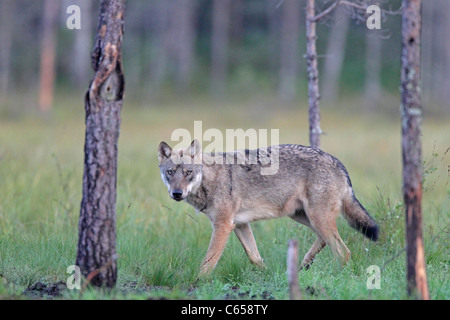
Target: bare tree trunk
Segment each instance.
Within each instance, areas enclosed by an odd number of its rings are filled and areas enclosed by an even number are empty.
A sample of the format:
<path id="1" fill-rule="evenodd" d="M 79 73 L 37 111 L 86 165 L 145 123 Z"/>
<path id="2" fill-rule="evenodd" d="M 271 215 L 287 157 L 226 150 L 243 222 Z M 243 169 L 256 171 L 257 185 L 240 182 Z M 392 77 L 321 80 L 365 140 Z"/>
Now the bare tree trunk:
<path id="1" fill-rule="evenodd" d="M 422 156 L 420 135 L 422 118 L 420 65 L 421 31 L 421 0 L 403 0 L 402 31 L 402 58 L 401 83 L 402 141 L 403 177 L 403 191 L 406 214 L 406 238 L 407 260 L 407 286 L 408 294 L 420 299 L 429 299 L 426 270 L 422 225 L 422 210 L 421 206 L 422 194 Z"/>
<path id="2" fill-rule="evenodd" d="M 115 286 L 117 275 L 116 256 L 116 208 L 117 151 L 120 123 L 120 114 L 124 89 L 124 81 L 121 50 L 122 46 L 125 0 L 102 0 L 100 6 L 99 25 L 92 55 L 92 65 L 95 73 L 85 97 L 86 124 L 85 150 L 83 184 L 83 194 L 79 224 L 79 237 L 76 263 L 85 277 L 91 280 L 91 284 L 100 287 L 104 286 L 110 288 Z"/>
<path id="3" fill-rule="evenodd" d="M 244 0 L 232 0 L 231 3 L 231 8 L 232 24 L 230 24 L 230 38 L 232 39 L 233 43 L 240 43 L 242 40 L 244 32 L 244 16 L 245 12 L 244 11 L 245 9 Z"/>
<path id="4" fill-rule="evenodd" d="M 51 109 L 53 101 L 55 76 L 56 45 L 56 26 L 59 9 L 60 1 L 56 0 L 45 0 L 44 7 L 42 36 L 41 49 L 40 76 L 40 84 L 39 107 L 42 112 L 47 112 Z"/>
<path id="5" fill-rule="evenodd" d="M 422 72 L 422 85 L 423 89 L 422 98 L 424 105 L 430 105 L 433 101 L 433 68 L 434 49 L 433 45 L 435 40 L 435 28 L 438 27 L 434 19 L 434 6 L 436 1 L 425 1 L 422 5 L 422 44 L 421 48 L 422 52 L 422 62 L 421 66 Z"/>
<path id="6" fill-rule="evenodd" d="M 300 15 L 301 9 L 299 0 L 288 0 L 281 3 L 282 17 L 281 19 L 280 52 L 279 87 L 278 94 L 281 101 L 289 103 L 295 101 L 297 94 L 297 86 L 299 74 L 299 46 L 300 24 Z"/>
<path id="7" fill-rule="evenodd" d="M 175 82 L 178 92 L 186 92 L 190 83 L 195 59 L 194 50 L 195 38 L 195 12 L 196 0 L 176 0 L 176 5 L 173 13 L 172 20 L 175 30 L 175 37 L 176 41 L 175 44 L 176 70 Z"/>
<path id="8" fill-rule="evenodd" d="M 268 38 L 269 46 L 268 44 L 269 60 L 269 64 L 270 72 L 275 74 L 279 69 L 279 50 L 280 18 L 279 11 L 277 5 L 281 2 L 278 0 L 266 0 L 266 10 L 268 18 Z"/>
<path id="9" fill-rule="evenodd" d="M 197 0 L 167 0 L 165 1 L 159 1 L 151 4 L 154 19 L 153 46 L 155 58 L 150 63 L 151 81 L 152 91 L 158 93 L 165 80 L 173 76 L 176 89 L 181 93 L 185 92 L 188 88 L 191 80 L 195 62 L 195 42 L 196 38 L 195 27 L 195 9 L 197 4 Z"/>
<path id="10" fill-rule="evenodd" d="M 366 80 L 364 96 L 364 109 L 370 112 L 374 111 L 379 108 L 379 103 L 382 91 L 381 87 L 381 83 L 380 76 L 381 68 L 382 40 L 378 35 L 371 32 L 368 29 L 366 32 Z"/>
<path id="11" fill-rule="evenodd" d="M 290 240 L 288 244 L 287 259 L 287 271 L 289 290 L 289 296 L 291 300 L 301 300 L 301 293 L 299 288 L 298 279 L 298 242 L 295 240 Z"/>
<path id="12" fill-rule="evenodd" d="M 214 97 L 219 98 L 225 95 L 227 78 L 227 71 L 228 45 L 230 24 L 231 2 L 230 0 L 214 0 L 213 2 L 212 25 L 213 23 L 212 30 L 211 75 L 211 93 Z"/>
<path id="13" fill-rule="evenodd" d="M 450 1 L 446 0 L 434 1 L 435 10 L 434 21 L 434 44 L 433 59 L 435 66 L 433 74 L 435 92 L 433 96 L 438 103 L 444 105 L 447 111 L 450 111 L 450 92 L 449 88 L 450 68 L 450 34 L 449 30 L 450 26 Z"/>
<path id="14" fill-rule="evenodd" d="M 89 78 L 90 71 L 89 66 L 88 59 L 92 45 L 92 34 L 93 30 L 92 19 L 92 14 L 93 4 L 92 0 L 79 0 L 79 4 L 81 12 L 81 29 L 73 31 L 75 36 L 73 50 L 71 69 L 72 69 L 72 80 L 78 88 L 84 87 Z"/>
<path id="15" fill-rule="evenodd" d="M 445 104 L 443 109 L 450 113 L 450 102 L 449 104 L 450 98 L 449 82 L 450 74 L 450 31 L 449 33 L 450 27 L 450 1 L 446 1 L 446 6 L 444 11 L 446 15 L 445 18 L 445 26 L 443 27 L 446 32 L 445 32 L 443 40 L 441 40 L 444 45 L 445 55 L 445 72 L 446 76 L 444 81 L 447 85 L 442 84 L 441 86 L 445 93 L 444 99 L 442 100 Z"/>
<path id="16" fill-rule="evenodd" d="M 0 13 L 0 44 L 0 95 L 4 98 L 6 97 L 10 86 L 10 67 L 11 63 L 10 59 L 11 55 L 12 40 L 13 24 L 13 16 L 15 4 L 15 0 L 4 0 L 1 2 Z"/>
<path id="17" fill-rule="evenodd" d="M 341 72 L 345 54 L 345 48 L 348 29 L 350 22 L 350 17 L 343 7 L 335 8 L 335 25 L 331 28 L 324 68 L 323 87 L 323 98 L 326 102 L 335 103 L 338 96 L 339 86 L 339 79 Z"/>
<path id="18" fill-rule="evenodd" d="M 152 1 L 150 4 L 150 13 L 153 22 L 152 27 L 152 43 L 151 47 L 154 51 L 150 54 L 154 56 L 154 58 L 150 60 L 150 84 L 153 97 L 159 93 L 164 82 L 167 76 L 168 65 L 171 41 L 170 28 L 169 29 L 170 13 L 170 1 Z"/>
<path id="19" fill-rule="evenodd" d="M 316 39 L 315 5 L 315 0 L 307 0 L 306 13 L 306 24 L 307 58 L 308 86 L 309 119 L 309 126 L 310 146 L 319 148 L 320 144 L 320 136 L 321 132 L 320 125 L 319 102 L 320 97 L 319 92 L 319 80 L 317 60 Z"/>

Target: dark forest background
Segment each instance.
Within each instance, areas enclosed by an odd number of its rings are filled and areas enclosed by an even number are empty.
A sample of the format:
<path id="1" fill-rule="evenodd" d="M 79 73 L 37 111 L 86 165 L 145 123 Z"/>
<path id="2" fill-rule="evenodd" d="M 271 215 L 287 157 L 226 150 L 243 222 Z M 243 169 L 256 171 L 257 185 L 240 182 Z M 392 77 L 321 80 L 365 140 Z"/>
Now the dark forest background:
<path id="1" fill-rule="evenodd" d="M 288 104 L 307 101 L 305 18 L 305 0 L 155 0 L 151 1 L 127 0 L 123 54 L 126 79 L 126 99 L 151 99 L 156 102 L 171 99 L 205 97 L 218 101 L 257 97 L 275 98 L 275 103 Z M 56 89 L 77 96 L 83 95 L 93 74 L 90 64 L 90 56 L 98 19 L 99 2 L 88 0 L 0 0 L 0 108 L 13 108 L 9 98 L 24 94 L 37 97 L 43 77 L 43 57 L 48 57 L 55 50 L 54 82 Z M 321 106 L 333 108 L 349 98 L 356 98 L 362 110 L 390 110 L 397 113 L 400 71 L 400 15 L 386 15 L 382 22 L 382 30 L 368 30 L 364 22 L 353 18 L 351 9 L 339 8 L 318 25 L 318 46 L 321 96 Z M 446 0 L 423 1 L 422 69 L 423 77 L 423 101 L 425 113 L 450 111 L 450 1 Z M 77 4 L 81 9 L 81 30 L 69 30 L 66 26 L 68 5 Z M 400 0 L 382 1 L 382 8 L 395 11 L 400 7 Z M 332 1 L 317 0 L 317 12 L 328 7 Z"/>

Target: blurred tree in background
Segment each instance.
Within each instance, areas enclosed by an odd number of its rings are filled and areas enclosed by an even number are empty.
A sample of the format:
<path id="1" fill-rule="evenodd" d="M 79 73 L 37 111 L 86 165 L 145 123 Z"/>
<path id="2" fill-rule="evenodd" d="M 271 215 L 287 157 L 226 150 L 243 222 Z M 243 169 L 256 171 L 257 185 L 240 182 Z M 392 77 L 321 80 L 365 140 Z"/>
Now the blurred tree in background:
<path id="1" fill-rule="evenodd" d="M 128 81 L 128 97 L 160 99 L 205 95 L 215 99 L 244 98 L 261 95 L 277 97 L 280 102 L 294 103 L 307 101 L 306 87 L 305 0 L 232 0 L 222 1 L 200 0 L 133 0 L 128 3 L 126 30 L 128 36 L 124 42 L 123 53 L 124 67 Z M 93 44 L 99 3 L 95 1 L 83 0 L 0 0 L 0 78 L 1 102 L 17 93 L 38 94 L 40 79 L 40 54 L 46 28 L 45 1 L 59 3 L 55 34 L 56 50 L 55 54 L 56 90 L 64 90 L 81 96 L 90 77 L 90 51 Z M 334 107 L 343 97 L 360 97 L 367 110 L 389 109 L 398 113 L 398 104 L 393 105 L 392 101 L 398 101 L 400 66 L 400 39 L 401 19 L 399 15 L 389 16 L 382 24 L 382 30 L 368 30 L 364 22 L 349 19 L 347 10 L 338 10 L 317 26 L 317 44 L 324 107 Z M 450 58 L 450 0 L 430 0 L 423 2 L 423 103 L 429 105 L 426 110 L 449 112 Z M 70 30 L 66 27 L 67 7 L 74 4 L 81 8 L 81 30 Z M 382 2 L 382 8 L 396 10 L 401 6 L 400 0 Z M 315 0 L 318 12 L 328 7 L 332 0 Z M 391 95 L 397 96 L 388 104 L 383 101 Z"/>
<path id="2" fill-rule="evenodd" d="M 53 101 L 55 76 L 55 61 L 56 59 L 55 54 L 57 42 L 56 32 L 57 30 L 56 26 L 60 2 L 53 0 L 45 0 L 44 7 L 44 14 L 42 20 L 42 28 L 40 58 L 40 86 L 39 107 L 42 112 L 47 112 L 51 109 Z"/>

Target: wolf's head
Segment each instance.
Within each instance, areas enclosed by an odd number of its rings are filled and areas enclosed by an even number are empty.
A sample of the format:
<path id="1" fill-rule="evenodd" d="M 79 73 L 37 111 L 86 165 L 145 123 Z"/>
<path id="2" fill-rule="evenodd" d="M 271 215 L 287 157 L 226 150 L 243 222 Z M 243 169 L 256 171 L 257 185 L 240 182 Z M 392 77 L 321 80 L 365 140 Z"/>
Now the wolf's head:
<path id="1" fill-rule="evenodd" d="M 201 146 L 198 140 L 194 140 L 189 147 L 185 149 L 173 150 L 166 142 L 161 142 L 158 148 L 158 153 L 159 165 L 161 173 L 161 177 L 164 183 L 167 187 L 171 198 L 177 201 L 183 200 L 192 192 L 194 192 L 200 186 L 202 178 L 202 153 Z"/>

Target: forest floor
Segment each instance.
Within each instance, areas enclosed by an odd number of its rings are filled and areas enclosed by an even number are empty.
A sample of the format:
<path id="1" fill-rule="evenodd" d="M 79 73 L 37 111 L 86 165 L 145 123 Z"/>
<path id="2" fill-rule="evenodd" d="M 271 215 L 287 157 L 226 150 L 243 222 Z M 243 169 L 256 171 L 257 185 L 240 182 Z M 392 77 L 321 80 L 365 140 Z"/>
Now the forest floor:
<path id="1" fill-rule="evenodd" d="M 216 128 L 224 132 L 228 128 L 279 129 L 279 143 L 294 143 L 308 145 L 307 106 L 274 107 L 264 101 L 239 104 L 233 103 L 210 106 L 206 103 L 167 103 L 162 105 L 126 102 L 122 112 L 117 191 L 117 227 L 118 283 L 114 290 L 107 292 L 87 288 L 81 291 L 66 289 L 67 267 L 75 263 L 83 164 L 84 126 L 84 111 L 82 103 L 58 97 L 52 115 L 42 117 L 35 113 L 17 112 L 0 113 L 0 299 L 56 298 L 61 299 L 146 299 L 150 298 L 191 299 L 288 299 L 286 268 L 287 243 L 291 239 L 298 239 L 300 259 L 316 239 L 311 230 L 289 219 L 254 222 L 252 226 L 260 252 L 266 263 L 266 269 L 258 269 L 249 262 L 237 238 L 232 236 L 216 268 L 209 278 L 196 282 L 199 266 L 208 246 L 211 230 L 208 219 L 188 205 L 171 200 L 161 180 L 157 160 L 157 146 L 162 139 L 168 142 L 174 129 L 183 128 L 193 132 L 195 120 L 202 120 L 202 129 Z M 339 158 L 347 168 L 357 197 L 378 223 L 381 231 L 379 242 L 373 243 L 348 226 L 344 219 L 339 218 L 338 227 L 342 238 L 352 252 L 352 258 L 348 264 L 341 268 L 327 247 L 318 255 L 312 268 L 299 272 L 299 283 L 305 299 L 406 299 L 403 202 L 401 192 L 400 118 L 397 105 L 392 105 L 393 112 L 386 115 L 363 114 L 355 107 L 322 110 L 322 149 Z M 422 136 L 424 169 L 423 208 L 425 248 L 431 299 L 450 299 L 449 264 L 450 141 L 449 118 L 425 117 Z M 372 265 L 380 267 L 380 289 L 369 289 L 367 268 Z"/>

